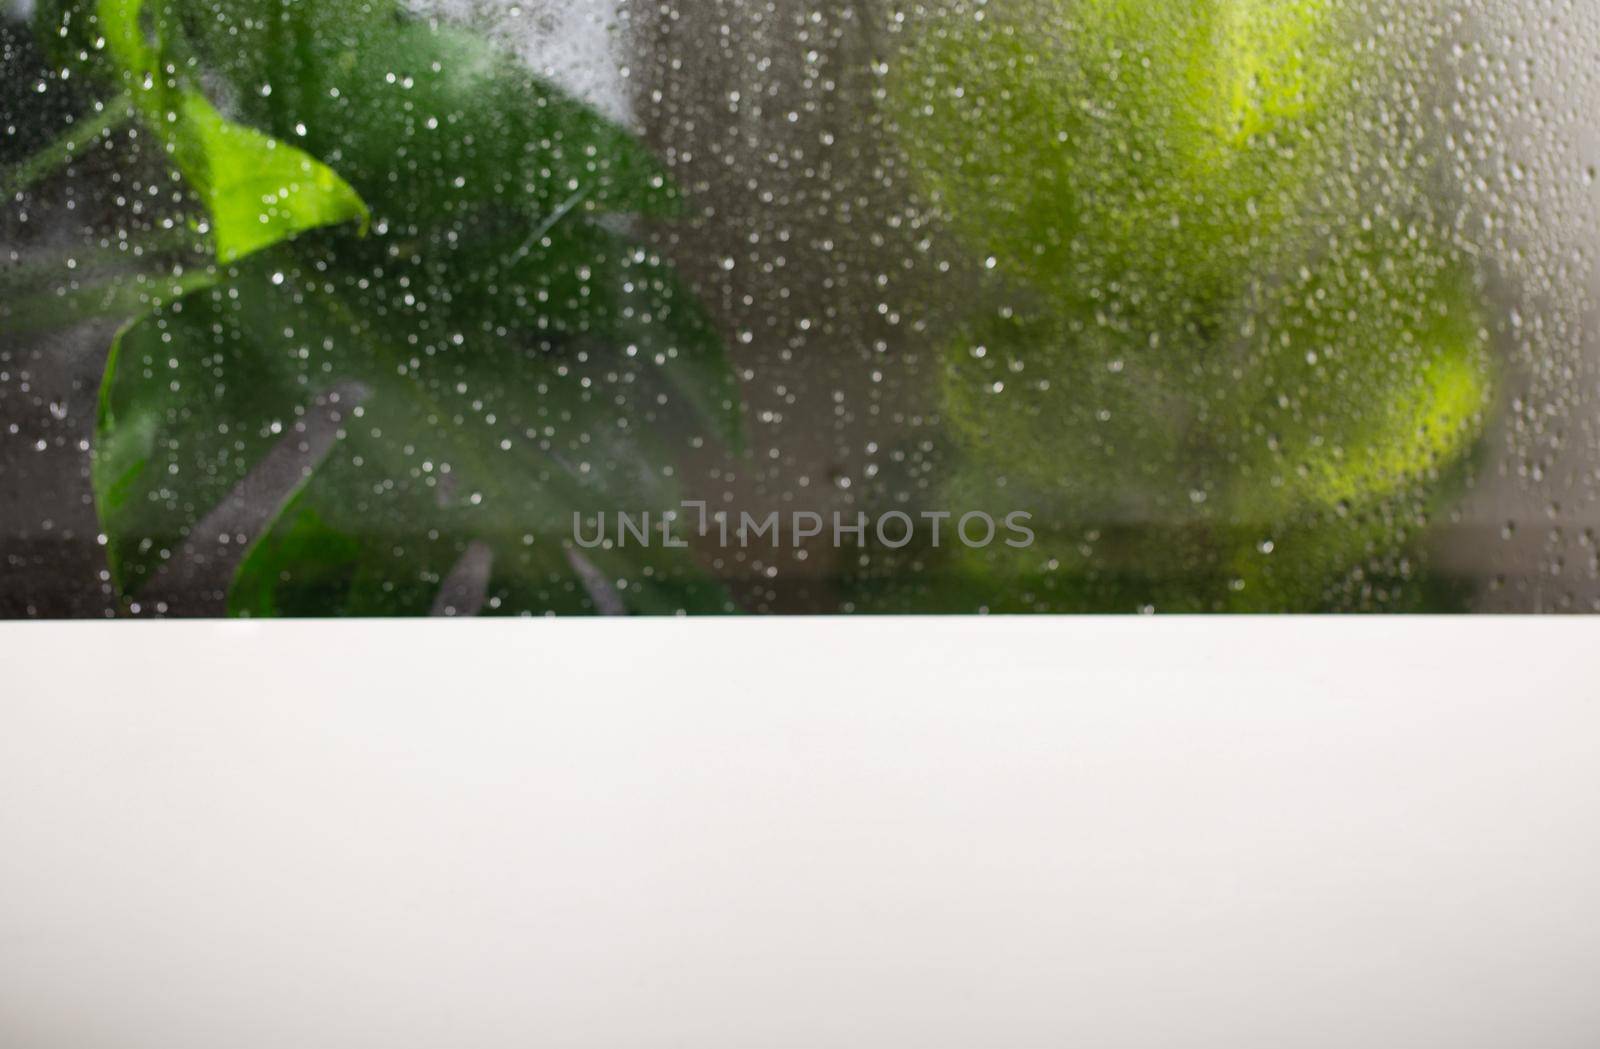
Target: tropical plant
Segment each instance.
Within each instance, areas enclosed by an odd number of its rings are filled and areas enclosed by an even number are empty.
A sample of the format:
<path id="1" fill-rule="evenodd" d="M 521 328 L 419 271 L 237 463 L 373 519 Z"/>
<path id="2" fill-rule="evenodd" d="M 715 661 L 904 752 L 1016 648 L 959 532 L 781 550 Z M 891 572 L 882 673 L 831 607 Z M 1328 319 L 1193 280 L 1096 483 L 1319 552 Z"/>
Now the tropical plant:
<path id="1" fill-rule="evenodd" d="M 985 293 L 944 355 L 940 398 L 961 458 L 949 501 L 1033 511 L 1045 530 L 1033 550 L 968 552 L 952 571 L 970 584 L 955 601 L 1021 609 L 1309 610 L 1416 607 L 1430 600 L 1417 566 L 1417 539 L 1480 436 L 1493 387 L 1482 283 L 1462 212 L 1441 190 L 1404 30 L 1335 0 L 1011 0 L 965 5 L 930 23 L 898 65 L 889 94 L 893 116 L 925 196 L 945 217 L 963 251 L 983 262 Z"/>
<path id="2" fill-rule="evenodd" d="M 580 552 L 569 543 L 574 513 L 674 506 L 677 461 L 694 444 L 738 441 L 737 392 L 718 336 L 670 266 L 638 239 L 639 221 L 676 214 L 680 198 L 663 171 L 632 136 L 468 31 L 416 17 L 392 0 L 56 0 L 37 11 L 36 27 L 67 72 L 98 85 L 105 100 L 58 145 L 11 173 L 15 193 L 128 113 L 137 117 L 200 210 L 190 232 L 204 242 L 205 264 L 138 285 L 143 310 L 115 336 L 102 382 L 92 478 L 113 576 L 129 596 L 235 536 L 229 510 L 298 438 L 293 481 L 251 540 L 229 587 L 228 609 L 251 615 L 415 614 L 436 609 L 441 583 L 466 555 L 489 568 L 482 606 L 494 612 L 725 610 L 727 597 L 680 552 L 657 545 Z M 106 292 L 97 301 L 125 309 L 130 296 Z M 319 420 L 332 436 L 316 448 Z"/>

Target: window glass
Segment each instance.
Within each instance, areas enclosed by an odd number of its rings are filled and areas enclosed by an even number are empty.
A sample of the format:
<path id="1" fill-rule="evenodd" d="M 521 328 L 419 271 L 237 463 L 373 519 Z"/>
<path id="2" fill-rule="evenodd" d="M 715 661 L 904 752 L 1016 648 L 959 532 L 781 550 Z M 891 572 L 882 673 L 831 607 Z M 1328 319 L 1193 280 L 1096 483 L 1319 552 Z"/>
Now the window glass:
<path id="1" fill-rule="evenodd" d="M 0 29 L 0 532 L 4 617 L 1083 612 L 1591 612 L 1600 609 L 1594 499 L 1600 467 L 1593 304 L 1600 23 L 1586 5 L 1548 0 L 873 0 L 841 5 L 768 0 L 9 0 Z"/>

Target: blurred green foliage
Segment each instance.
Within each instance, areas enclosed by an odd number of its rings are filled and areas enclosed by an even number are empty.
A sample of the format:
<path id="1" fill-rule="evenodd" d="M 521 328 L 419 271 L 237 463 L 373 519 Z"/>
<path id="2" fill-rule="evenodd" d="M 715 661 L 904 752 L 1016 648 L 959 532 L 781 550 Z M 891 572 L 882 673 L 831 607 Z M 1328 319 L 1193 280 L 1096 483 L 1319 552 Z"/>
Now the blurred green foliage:
<path id="1" fill-rule="evenodd" d="M 338 428 L 331 452 L 307 459 L 292 490 L 244 555 L 228 599 L 232 612 L 262 615 L 405 615 L 434 610 L 443 580 L 471 549 L 488 553 L 487 611 L 724 611 L 728 598 L 680 552 L 658 548 L 577 552 L 568 543 L 574 514 L 676 506 L 675 465 L 692 444 L 739 441 L 737 391 L 719 339 L 672 269 L 635 239 L 635 216 L 674 214 L 678 195 L 633 136 L 470 33 L 416 18 L 392 0 L 57 0 L 40 8 L 36 26 L 63 66 L 129 102 L 203 210 L 197 225 L 213 261 L 143 300 L 149 308 L 117 335 L 102 382 L 93 482 L 114 578 L 134 596 L 171 565 L 229 544 L 227 505 L 275 450 L 329 424 Z"/>
<path id="2" fill-rule="evenodd" d="M 1441 591 L 1417 572 L 1417 540 L 1481 433 L 1493 386 L 1481 278 L 1427 167 L 1386 106 L 1410 91 L 1392 39 L 1380 48 L 1350 5 L 1324 0 L 1008 0 L 933 18 L 898 67 L 889 97 L 902 142 L 927 197 L 984 273 L 985 295 L 944 353 L 940 393 L 960 462 L 946 502 L 1034 514 L 1042 541 L 1029 551 L 947 552 L 951 606 L 1025 610 L 1307 611 L 1427 607 Z"/>
<path id="3" fill-rule="evenodd" d="M 232 585 L 230 608 L 248 614 L 412 614 L 435 607 L 443 578 L 473 549 L 489 552 L 489 607 L 503 611 L 727 610 L 728 597 L 684 556 L 656 548 L 577 553 L 562 544 L 573 515 L 676 504 L 675 467 L 688 447 L 739 443 L 739 395 L 718 337 L 671 267 L 641 244 L 637 216 L 672 217 L 679 197 L 660 167 L 627 131 L 539 78 L 473 32 L 416 17 L 395 0 L 43 0 L 35 19 L 41 43 L 104 103 L 0 184 L 18 194 L 133 113 L 198 207 L 187 238 L 205 251 L 179 268 L 0 304 L 0 323 L 14 333 L 99 313 L 137 315 L 116 339 L 102 385 L 93 480 L 114 576 L 130 596 L 209 543 L 229 501 L 276 449 L 332 422 L 338 434 L 253 538 Z M 859 580 L 859 605 L 897 610 L 1304 611 L 1449 607 L 1450 588 L 1422 568 L 1420 538 L 1464 471 L 1494 394 L 1484 289 L 1458 209 L 1410 125 L 1423 118 L 1403 30 L 1372 24 L 1374 7 L 1326 0 L 954 0 L 947 13 L 913 19 L 918 38 L 894 64 L 887 106 L 921 190 L 977 276 L 980 291 L 938 359 L 937 394 L 956 462 L 938 501 L 951 509 L 1030 510 L 1040 543 L 1028 550 L 916 549 L 877 560 L 907 570 L 892 594 Z"/>

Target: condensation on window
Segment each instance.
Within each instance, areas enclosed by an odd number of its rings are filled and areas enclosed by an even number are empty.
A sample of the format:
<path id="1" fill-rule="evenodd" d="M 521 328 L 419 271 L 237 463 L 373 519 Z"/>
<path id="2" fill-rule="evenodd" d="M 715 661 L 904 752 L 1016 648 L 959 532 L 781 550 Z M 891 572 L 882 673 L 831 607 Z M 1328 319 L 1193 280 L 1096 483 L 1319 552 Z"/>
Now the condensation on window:
<path id="1" fill-rule="evenodd" d="M 0 552 L 4 617 L 873 613 L 1595 612 L 1600 609 L 1600 348 L 1595 333 L 1600 11 L 1558 0 L 940 0 L 917 4 L 595 0 L 13 0 L 0 23 Z"/>

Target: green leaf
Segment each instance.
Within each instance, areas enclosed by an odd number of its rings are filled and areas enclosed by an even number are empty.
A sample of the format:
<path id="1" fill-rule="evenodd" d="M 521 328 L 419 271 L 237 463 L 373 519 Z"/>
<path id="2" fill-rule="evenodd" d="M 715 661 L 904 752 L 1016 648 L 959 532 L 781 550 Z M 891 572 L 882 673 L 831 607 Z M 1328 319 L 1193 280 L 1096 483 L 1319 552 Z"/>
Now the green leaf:
<path id="1" fill-rule="evenodd" d="M 1270 286 L 1244 308 L 1256 338 L 1241 354 L 1241 370 L 1252 377 L 1221 415 L 1232 422 L 1230 447 L 1241 467 L 1232 505 L 1247 520 L 1278 520 L 1298 509 L 1377 504 L 1431 483 L 1466 455 L 1482 432 L 1494 382 L 1482 296 L 1467 259 L 1443 243 L 1431 243 L 1414 228 L 1412 237 L 1358 232 L 1343 238 L 1320 259 L 1292 279 Z"/>
<path id="2" fill-rule="evenodd" d="M 173 39 L 173 25 L 159 2 L 146 12 L 145 0 L 99 0 L 97 12 L 108 50 L 147 125 L 165 142 L 175 164 L 209 212 L 216 255 L 220 262 L 229 263 L 309 229 L 351 221 L 365 225 L 370 220 L 365 204 L 342 178 L 304 152 L 252 128 L 226 120 L 190 80 Z"/>
<path id="3" fill-rule="evenodd" d="M 246 120 L 281 139 L 291 139 L 340 172 L 371 206 L 379 224 L 411 231 L 485 210 L 540 222 L 571 205 L 583 213 L 674 214 L 678 196 L 660 167 L 634 137 L 587 106 L 534 76 L 515 58 L 471 32 L 421 20 L 390 0 L 283 4 L 277 0 L 235 0 L 219 6 L 206 0 L 171 0 L 200 61 L 231 86 Z"/>
<path id="4" fill-rule="evenodd" d="M 444 575 L 474 542 L 493 554 L 492 591 L 504 611 L 582 610 L 595 604 L 568 554 L 573 515 L 673 507 L 672 467 L 687 438 L 674 442 L 658 408 L 666 369 L 649 350 L 672 340 L 665 324 L 629 356 L 611 340 L 578 352 L 564 325 L 541 326 L 533 315 L 502 336 L 465 324 L 461 304 L 440 301 L 407 310 L 391 284 L 376 285 L 339 257 L 279 249 L 248 259 L 228 282 L 157 310 L 119 337 L 103 388 L 94 478 L 113 571 L 126 590 L 137 591 L 188 545 L 213 540 L 195 531 L 279 444 L 303 432 L 316 405 L 338 395 L 340 437 L 324 460 L 314 463 L 239 570 L 232 607 L 249 614 L 419 614 L 429 612 Z M 609 575 L 639 603 L 665 591 L 715 611 L 726 601 L 679 552 L 653 548 L 601 553 Z"/>

